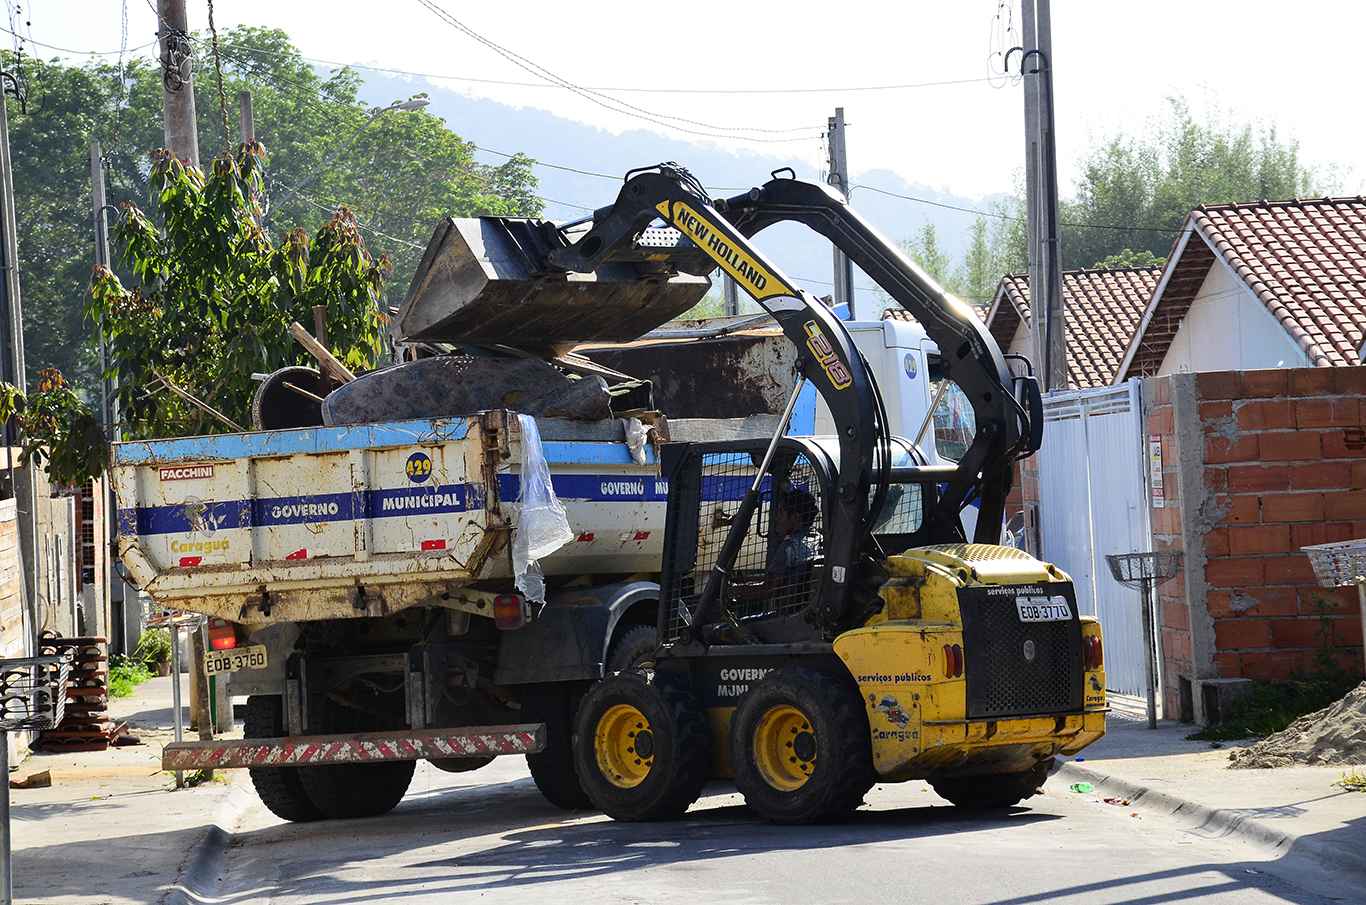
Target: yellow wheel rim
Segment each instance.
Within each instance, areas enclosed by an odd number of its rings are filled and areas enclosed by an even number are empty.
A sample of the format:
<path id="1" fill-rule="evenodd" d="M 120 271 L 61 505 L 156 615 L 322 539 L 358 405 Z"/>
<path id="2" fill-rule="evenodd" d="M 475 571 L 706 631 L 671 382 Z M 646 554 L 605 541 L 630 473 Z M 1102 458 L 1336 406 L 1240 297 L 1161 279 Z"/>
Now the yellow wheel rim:
<path id="1" fill-rule="evenodd" d="M 628 704 L 616 704 L 607 709 L 599 719 L 595 730 L 594 745 L 598 768 L 608 781 L 620 788 L 634 788 L 644 781 L 654 761 L 654 734 L 648 720 L 640 710 Z"/>
<path id="2" fill-rule="evenodd" d="M 775 789 L 787 792 L 798 790 L 808 781 L 816 766 L 816 736 L 813 724 L 804 712 L 795 706 L 783 704 L 769 708 L 759 720 L 754 731 L 754 749 L 757 767 L 767 783 Z"/>

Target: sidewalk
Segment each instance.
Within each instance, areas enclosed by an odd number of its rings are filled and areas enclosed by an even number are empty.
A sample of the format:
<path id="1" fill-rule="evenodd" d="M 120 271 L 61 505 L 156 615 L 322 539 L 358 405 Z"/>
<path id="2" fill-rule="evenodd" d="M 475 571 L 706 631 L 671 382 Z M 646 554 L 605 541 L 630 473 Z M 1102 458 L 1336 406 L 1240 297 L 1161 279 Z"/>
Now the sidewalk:
<path id="1" fill-rule="evenodd" d="M 215 818 L 228 803 L 230 792 L 246 778 L 242 771 L 220 772 L 217 780 L 176 791 L 173 776 L 160 770 L 161 747 L 173 739 L 171 678 L 155 678 L 138 687 L 132 697 L 110 699 L 110 715 L 117 721 L 128 721 L 132 732 L 143 744 L 94 752 L 29 755 L 10 776 L 15 780 L 48 769 L 53 777 L 51 788 L 11 790 L 16 901 L 38 903 L 144 903 L 164 901 L 204 840 L 214 831 Z M 182 701 L 188 701 L 188 680 L 182 676 Z"/>
<path id="2" fill-rule="evenodd" d="M 1340 767 L 1296 767 L 1267 770 L 1228 770 L 1229 753 L 1244 743 L 1189 741 L 1184 738 L 1199 727 L 1162 720 L 1154 731 L 1148 729 L 1141 707 L 1122 699 L 1114 702 L 1105 738 L 1061 766 L 1051 783 L 1066 788 L 1076 782 L 1091 782 L 1095 788 L 1090 797 L 1128 799 L 1132 810 L 1162 813 L 1184 823 L 1189 831 L 1205 837 L 1237 836 L 1278 849 L 1282 859 L 1305 859 L 1314 866 L 1327 866 L 1339 873 L 1350 872 L 1366 884 L 1366 793 L 1347 791 L 1334 785 L 1346 771 Z"/>

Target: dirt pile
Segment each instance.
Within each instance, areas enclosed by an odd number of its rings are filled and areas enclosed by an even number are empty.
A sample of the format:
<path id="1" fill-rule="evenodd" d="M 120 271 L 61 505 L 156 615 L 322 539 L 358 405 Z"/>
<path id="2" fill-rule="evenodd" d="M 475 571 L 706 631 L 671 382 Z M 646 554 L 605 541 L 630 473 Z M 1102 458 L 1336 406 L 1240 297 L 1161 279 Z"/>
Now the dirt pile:
<path id="1" fill-rule="evenodd" d="M 1366 682 L 1363 682 L 1341 699 L 1324 709 L 1300 718 L 1285 729 L 1266 738 L 1248 748 L 1232 752 L 1230 769 L 1270 768 L 1299 765 L 1331 765 L 1336 766 L 1366 764 Z"/>

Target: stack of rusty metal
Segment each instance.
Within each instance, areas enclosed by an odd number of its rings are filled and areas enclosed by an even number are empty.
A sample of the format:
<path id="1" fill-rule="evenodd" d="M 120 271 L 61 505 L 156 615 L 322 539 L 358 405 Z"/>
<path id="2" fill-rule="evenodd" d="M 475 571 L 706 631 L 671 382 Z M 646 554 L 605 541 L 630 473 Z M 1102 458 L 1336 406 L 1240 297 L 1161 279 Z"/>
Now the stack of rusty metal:
<path id="1" fill-rule="evenodd" d="M 73 658 L 64 715 L 56 728 L 42 732 L 37 747 L 50 752 L 98 751 L 106 749 L 129 730 L 127 724 L 114 722 L 108 715 L 108 664 L 107 639 L 100 637 L 58 637 L 45 634 L 40 640 L 43 655 L 57 655 L 71 650 Z"/>

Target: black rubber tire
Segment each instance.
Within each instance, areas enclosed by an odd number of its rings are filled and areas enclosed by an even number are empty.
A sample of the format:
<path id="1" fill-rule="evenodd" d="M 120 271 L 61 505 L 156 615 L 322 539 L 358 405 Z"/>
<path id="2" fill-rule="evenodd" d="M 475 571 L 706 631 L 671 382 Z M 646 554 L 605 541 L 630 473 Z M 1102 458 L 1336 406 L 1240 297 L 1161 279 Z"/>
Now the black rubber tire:
<path id="1" fill-rule="evenodd" d="M 495 760 L 495 756 L 487 756 L 479 757 L 428 758 L 427 762 L 432 766 L 441 771 L 451 773 L 461 773 L 472 772 L 488 765 Z"/>
<path id="2" fill-rule="evenodd" d="M 637 625 L 624 629 L 613 642 L 608 656 L 605 671 L 606 675 L 610 676 L 623 672 L 648 672 L 653 670 L 655 652 L 658 646 L 657 629 L 653 626 Z"/>
<path id="3" fill-rule="evenodd" d="M 332 819 L 362 818 L 379 816 L 392 810 L 405 795 L 415 768 L 415 760 L 366 764 L 335 764 L 301 769 L 301 783 L 309 798 L 323 815 Z"/>
<path id="4" fill-rule="evenodd" d="M 710 735 L 704 714 L 690 690 L 670 683 L 648 682 L 638 675 L 627 673 L 605 679 L 590 689 L 580 705 L 575 725 L 575 765 L 582 785 L 595 806 L 616 820 L 632 822 L 669 820 L 681 817 L 700 795 L 709 773 L 711 756 Z M 604 775 L 598 763 L 594 742 L 598 721 L 615 704 L 627 704 L 639 710 L 650 722 L 654 745 L 654 763 L 642 781 L 631 789 L 617 786 Z"/>
<path id="5" fill-rule="evenodd" d="M 930 784 L 937 794 L 961 809 L 977 811 L 1005 809 L 1016 805 L 1040 791 L 1052 768 L 1054 760 L 1050 757 L 1031 770 L 1019 773 L 979 775 L 936 779 L 931 779 Z"/>
<path id="6" fill-rule="evenodd" d="M 542 722 L 546 725 L 546 748 L 539 753 L 526 755 L 526 761 L 534 783 L 543 796 L 551 804 L 568 812 L 592 808 L 592 802 L 580 783 L 574 767 L 573 738 L 573 722 L 576 702 L 574 696 L 567 688 L 551 688 L 527 702 L 526 709 L 529 721 Z"/>
<path id="7" fill-rule="evenodd" d="M 259 798 L 264 806 L 279 818 L 293 822 L 306 822 L 320 819 L 324 816 L 308 796 L 301 783 L 301 775 L 307 768 L 275 768 L 249 768 L 249 775 Z M 244 723 L 244 738 L 251 739 L 277 738 L 285 736 L 280 696 L 275 695 L 253 695 L 248 697 Z"/>
<path id="8" fill-rule="evenodd" d="M 843 820 L 859 806 L 874 783 L 870 734 L 865 710 L 856 690 L 832 677 L 813 670 L 791 667 L 772 672 L 744 694 L 732 718 L 731 753 L 736 785 L 750 807 L 768 821 L 784 824 L 805 824 Z M 764 778 L 756 759 L 755 734 L 761 719 L 772 707 L 786 704 L 798 708 L 811 720 L 815 746 L 815 766 L 803 785 L 792 791 L 780 790 Z"/>

